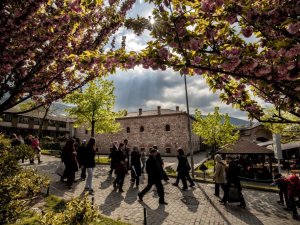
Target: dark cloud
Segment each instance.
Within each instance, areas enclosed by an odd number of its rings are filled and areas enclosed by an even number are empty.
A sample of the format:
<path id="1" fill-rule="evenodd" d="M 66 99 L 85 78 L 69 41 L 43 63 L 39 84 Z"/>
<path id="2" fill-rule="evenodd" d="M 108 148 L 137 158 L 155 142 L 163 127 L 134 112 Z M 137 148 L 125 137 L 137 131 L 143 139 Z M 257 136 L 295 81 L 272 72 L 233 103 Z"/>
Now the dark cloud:
<path id="1" fill-rule="evenodd" d="M 116 75 L 112 75 L 108 78 L 114 81 L 116 88 L 115 93 L 116 97 L 116 110 L 125 109 L 131 112 L 136 111 L 140 108 L 147 110 L 155 109 L 159 105 L 165 108 L 175 109 L 175 106 L 180 106 L 181 110 L 185 111 L 186 107 L 185 96 L 184 79 L 177 73 L 171 70 L 163 71 L 156 71 L 143 69 L 137 66 L 136 69 L 127 71 L 118 71 Z M 188 87 L 190 110 L 192 114 L 196 108 L 201 110 L 203 114 L 206 114 L 214 111 L 214 107 L 219 106 L 222 113 L 228 113 L 232 116 L 242 118 L 246 118 L 246 113 L 233 109 L 220 101 L 217 93 L 210 91 L 204 80 L 199 76 L 195 76 L 193 77 L 187 77 L 187 83 Z"/>

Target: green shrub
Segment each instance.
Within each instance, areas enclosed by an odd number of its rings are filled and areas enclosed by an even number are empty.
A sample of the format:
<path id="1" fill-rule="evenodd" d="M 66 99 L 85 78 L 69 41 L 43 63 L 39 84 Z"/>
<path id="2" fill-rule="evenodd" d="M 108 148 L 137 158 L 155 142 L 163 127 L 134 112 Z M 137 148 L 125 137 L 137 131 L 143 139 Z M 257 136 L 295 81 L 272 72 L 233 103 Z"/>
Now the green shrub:
<path id="1" fill-rule="evenodd" d="M 10 140 L 5 138 L 2 133 L 0 135 L 0 219 L 0 223 L 5 224 L 9 222 L 14 221 L 20 213 L 26 210 L 30 205 L 34 198 L 40 195 L 42 187 L 45 187 L 49 185 L 49 180 L 46 178 L 37 174 L 36 172 L 30 169 L 23 169 L 19 166 L 18 162 L 24 154 L 27 155 L 32 155 L 32 149 L 25 145 L 21 145 L 17 147 L 10 147 Z"/>

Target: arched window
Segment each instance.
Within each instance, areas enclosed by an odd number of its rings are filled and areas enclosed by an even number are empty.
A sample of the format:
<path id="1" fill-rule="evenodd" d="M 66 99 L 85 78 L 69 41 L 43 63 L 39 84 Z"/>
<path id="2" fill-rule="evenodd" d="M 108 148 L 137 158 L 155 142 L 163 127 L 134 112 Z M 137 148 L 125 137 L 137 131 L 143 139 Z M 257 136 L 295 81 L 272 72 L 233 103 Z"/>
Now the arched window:
<path id="1" fill-rule="evenodd" d="M 166 132 L 167 131 L 170 131 L 170 125 L 168 123 L 165 127 Z"/>
<path id="2" fill-rule="evenodd" d="M 140 132 L 144 132 L 144 127 L 142 125 L 140 128 Z"/>
<path id="3" fill-rule="evenodd" d="M 130 127 L 128 127 L 126 129 L 128 134 L 129 132 L 130 134 Z"/>

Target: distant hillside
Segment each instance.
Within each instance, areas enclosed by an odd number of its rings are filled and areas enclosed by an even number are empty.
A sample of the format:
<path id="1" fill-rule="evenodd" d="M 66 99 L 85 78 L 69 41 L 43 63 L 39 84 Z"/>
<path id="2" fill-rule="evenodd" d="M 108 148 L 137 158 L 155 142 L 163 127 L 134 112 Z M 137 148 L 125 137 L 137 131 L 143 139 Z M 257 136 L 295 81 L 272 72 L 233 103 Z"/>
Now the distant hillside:
<path id="1" fill-rule="evenodd" d="M 244 120 L 237 118 L 233 117 L 229 117 L 230 119 L 230 123 L 236 126 L 245 126 L 249 125 L 250 122 L 246 120 Z M 206 115 L 202 115 L 202 117 L 206 117 Z"/>

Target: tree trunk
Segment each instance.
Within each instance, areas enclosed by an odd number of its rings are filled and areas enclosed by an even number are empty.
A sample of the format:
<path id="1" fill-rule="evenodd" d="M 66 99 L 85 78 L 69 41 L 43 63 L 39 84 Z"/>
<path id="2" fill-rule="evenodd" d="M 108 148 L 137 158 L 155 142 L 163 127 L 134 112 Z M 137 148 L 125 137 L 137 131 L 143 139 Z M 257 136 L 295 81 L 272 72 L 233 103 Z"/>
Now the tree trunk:
<path id="1" fill-rule="evenodd" d="M 95 128 L 95 122 L 97 121 L 93 120 L 92 121 L 91 126 L 92 124 L 91 133 L 91 137 L 94 137 L 94 134 L 95 130 L 94 132 Z"/>
<path id="2" fill-rule="evenodd" d="M 45 107 L 45 112 L 43 118 L 41 118 L 39 126 L 38 135 L 40 139 L 42 136 L 42 131 L 45 120 L 49 112 L 49 111 L 51 104 L 50 104 L 46 106 Z"/>

